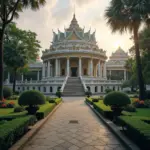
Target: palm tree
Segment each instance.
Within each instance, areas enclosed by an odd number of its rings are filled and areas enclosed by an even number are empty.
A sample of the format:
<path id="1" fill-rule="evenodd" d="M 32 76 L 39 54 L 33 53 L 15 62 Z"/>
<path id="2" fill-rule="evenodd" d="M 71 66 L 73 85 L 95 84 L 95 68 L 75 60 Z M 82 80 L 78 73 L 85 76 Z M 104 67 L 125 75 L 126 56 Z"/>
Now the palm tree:
<path id="1" fill-rule="evenodd" d="M 40 6 L 45 4 L 46 0 L 0 0 L 0 100 L 4 99 L 3 98 L 3 67 L 3 50 L 4 34 L 5 30 L 8 24 L 11 23 L 14 18 L 18 18 L 19 16 L 18 12 L 22 12 L 24 8 L 31 8 L 33 10 L 37 10 L 41 7 Z"/>
<path id="2" fill-rule="evenodd" d="M 106 10 L 105 12 L 105 16 L 107 20 L 108 25 L 111 27 L 113 33 L 114 32 L 118 31 L 121 33 L 126 32 L 127 30 L 131 32 L 133 35 L 135 49 L 136 63 L 138 80 L 139 88 L 139 96 L 140 100 L 144 100 L 145 98 L 145 88 L 142 71 L 141 61 L 139 49 L 139 34 L 138 36 L 139 29 L 142 23 L 144 23 L 147 25 L 148 25 L 150 21 L 149 17 L 150 11 L 150 0 L 111 0 L 110 5 Z"/>

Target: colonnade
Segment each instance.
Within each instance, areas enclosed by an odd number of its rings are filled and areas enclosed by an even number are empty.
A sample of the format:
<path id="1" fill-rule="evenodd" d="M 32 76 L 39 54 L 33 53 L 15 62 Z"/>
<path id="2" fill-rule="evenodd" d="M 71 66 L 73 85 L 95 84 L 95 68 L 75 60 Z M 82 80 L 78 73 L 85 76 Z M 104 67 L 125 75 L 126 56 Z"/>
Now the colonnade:
<path id="1" fill-rule="evenodd" d="M 61 58 L 57 58 L 55 59 L 51 59 L 43 62 L 42 74 L 42 78 L 46 78 L 53 77 L 51 76 L 57 77 L 61 76 L 61 68 L 62 70 L 61 64 L 62 66 L 61 62 Z M 91 77 L 95 77 L 93 76 L 97 77 L 106 78 L 107 74 L 106 69 L 106 63 L 103 61 L 96 59 L 88 58 L 88 76 Z M 71 58 L 73 57 L 66 57 L 65 76 L 70 76 L 71 72 L 70 74 L 71 68 Z M 84 58 L 80 57 L 76 59 L 78 59 L 78 76 L 83 76 L 83 59 L 86 59 Z M 95 60 L 97 62 L 95 67 L 95 65 L 93 65 L 93 62 Z M 94 73 L 94 71 L 95 69 L 96 71 L 96 73 Z M 53 61 L 54 63 L 51 62 Z M 96 69 L 94 68 L 96 67 Z"/>

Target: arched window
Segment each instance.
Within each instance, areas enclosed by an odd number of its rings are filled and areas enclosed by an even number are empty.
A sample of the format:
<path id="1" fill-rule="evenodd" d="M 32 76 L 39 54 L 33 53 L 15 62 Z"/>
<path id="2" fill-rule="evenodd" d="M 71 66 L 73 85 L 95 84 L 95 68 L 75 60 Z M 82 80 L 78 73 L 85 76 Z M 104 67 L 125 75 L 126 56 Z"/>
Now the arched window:
<path id="1" fill-rule="evenodd" d="M 38 88 L 39 92 L 41 89 L 39 86 Z"/>
<path id="2" fill-rule="evenodd" d="M 53 92 L 53 88 L 51 86 L 50 88 L 50 92 L 52 93 Z"/>
<path id="3" fill-rule="evenodd" d="M 44 87 L 43 90 L 43 92 L 46 92 L 46 87 Z"/>
<path id="4" fill-rule="evenodd" d="M 101 86 L 101 92 L 103 92 L 103 86 Z"/>
<path id="5" fill-rule="evenodd" d="M 95 92 L 97 92 L 97 86 L 95 86 Z"/>

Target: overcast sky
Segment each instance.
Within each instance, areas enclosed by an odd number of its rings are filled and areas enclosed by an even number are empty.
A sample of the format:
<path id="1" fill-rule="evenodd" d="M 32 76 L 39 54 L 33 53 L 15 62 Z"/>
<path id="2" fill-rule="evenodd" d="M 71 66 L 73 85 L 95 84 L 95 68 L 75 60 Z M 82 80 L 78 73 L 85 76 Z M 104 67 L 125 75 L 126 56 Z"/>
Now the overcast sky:
<path id="1" fill-rule="evenodd" d="M 107 56 L 111 55 L 111 53 L 115 51 L 119 45 L 126 51 L 131 47 L 132 43 L 133 42 L 129 39 L 131 35 L 126 33 L 122 35 L 118 33 L 113 33 L 112 35 L 111 30 L 108 25 L 107 27 L 106 21 L 104 17 L 104 14 L 105 10 L 109 4 L 109 0 L 47 0 L 46 6 L 42 7 L 41 7 L 39 11 L 34 12 L 30 10 L 26 10 L 22 13 L 20 14 L 20 18 L 16 21 L 19 27 L 23 29 L 30 30 L 36 32 L 38 36 L 38 40 L 41 41 L 42 50 L 49 48 L 50 44 L 52 40 L 52 29 L 57 32 L 58 28 L 62 31 L 64 31 L 64 27 L 68 27 L 73 16 L 74 11 L 74 7 L 75 5 L 75 9 L 76 17 L 80 26 L 83 27 L 85 26 L 86 31 L 90 29 L 91 26 L 91 31 L 94 31 L 96 28 L 96 37 L 99 47 L 102 48 L 107 51 Z"/>

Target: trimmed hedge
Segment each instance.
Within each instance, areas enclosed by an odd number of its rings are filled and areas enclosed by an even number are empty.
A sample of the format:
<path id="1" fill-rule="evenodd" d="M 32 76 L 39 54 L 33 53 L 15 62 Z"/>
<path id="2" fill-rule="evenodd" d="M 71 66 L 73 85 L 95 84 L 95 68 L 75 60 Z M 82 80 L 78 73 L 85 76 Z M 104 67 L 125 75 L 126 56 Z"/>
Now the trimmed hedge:
<path id="1" fill-rule="evenodd" d="M 11 121 L 9 121 L 0 125 L 0 150 L 9 150 L 7 149 L 13 145 L 11 144 L 13 144 L 18 140 L 19 140 L 21 136 L 25 134 L 28 130 L 28 128 L 29 126 L 34 124 L 36 120 L 36 117 L 34 116 L 27 116 L 25 117 L 14 119 Z"/>
<path id="2" fill-rule="evenodd" d="M 120 116 L 119 118 L 118 116 L 117 123 L 119 124 L 123 127 L 126 127 L 126 131 L 125 131 L 130 138 L 134 141 L 135 141 L 137 145 L 139 145 L 140 148 L 145 150 L 149 150 L 150 148 L 150 123 L 149 125 L 150 121 L 150 118 L 146 117 L 138 117 L 124 116 Z"/>
<path id="3" fill-rule="evenodd" d="M 45 118 L 54 108 L 56 105 L 55 103 L 48 103 L 46 104 L 41 106 L 39 110 L 37 111 L 36 116 L 38 120 Z"/>
<path id="4" fill-rule="evenodd" d="M 86 98 L 86 100 L 89 104 L 93 105 L 94 109 L 95 109 L 101 114 L 105 117 L 111 119 L 113 119 L 113 113 L 110 107 L 105 105 L 103 102 L 103 100 L 102 100 L 98 102 L 93 102 L 92 98 Z"/>
<path id="5" fill-rule="evenodd" d="M 62 98 L 55 98 L 54 101 L 55 99 L 55 103 L 48 103 L 48 102 L 44 105 L 42 105 L 38 111 L 37 110 L 36 116 L 38 120 L 45 118 L 54 108 L 54 107 L 62 101 Z"/>
<path id="6" fill-rule="evenodd" d="M 103 102 L 104 101 L 100 101 L 96 103 L 93 103 L 93 105 L 94 109 L 95 109 L 101 114 L 105 117 L 111 119 L 112 121 L 113 117 L 113 113 L 110 107 L 105 105 Z"/>
<path id="7" fill-rule="evenodd" d="M 4 99 L 8 98 L 8 97 L 12 96 L 13 92 L 11 91 L 13 90 L 8 87 L 3 87 L 3 95 Z"/>

